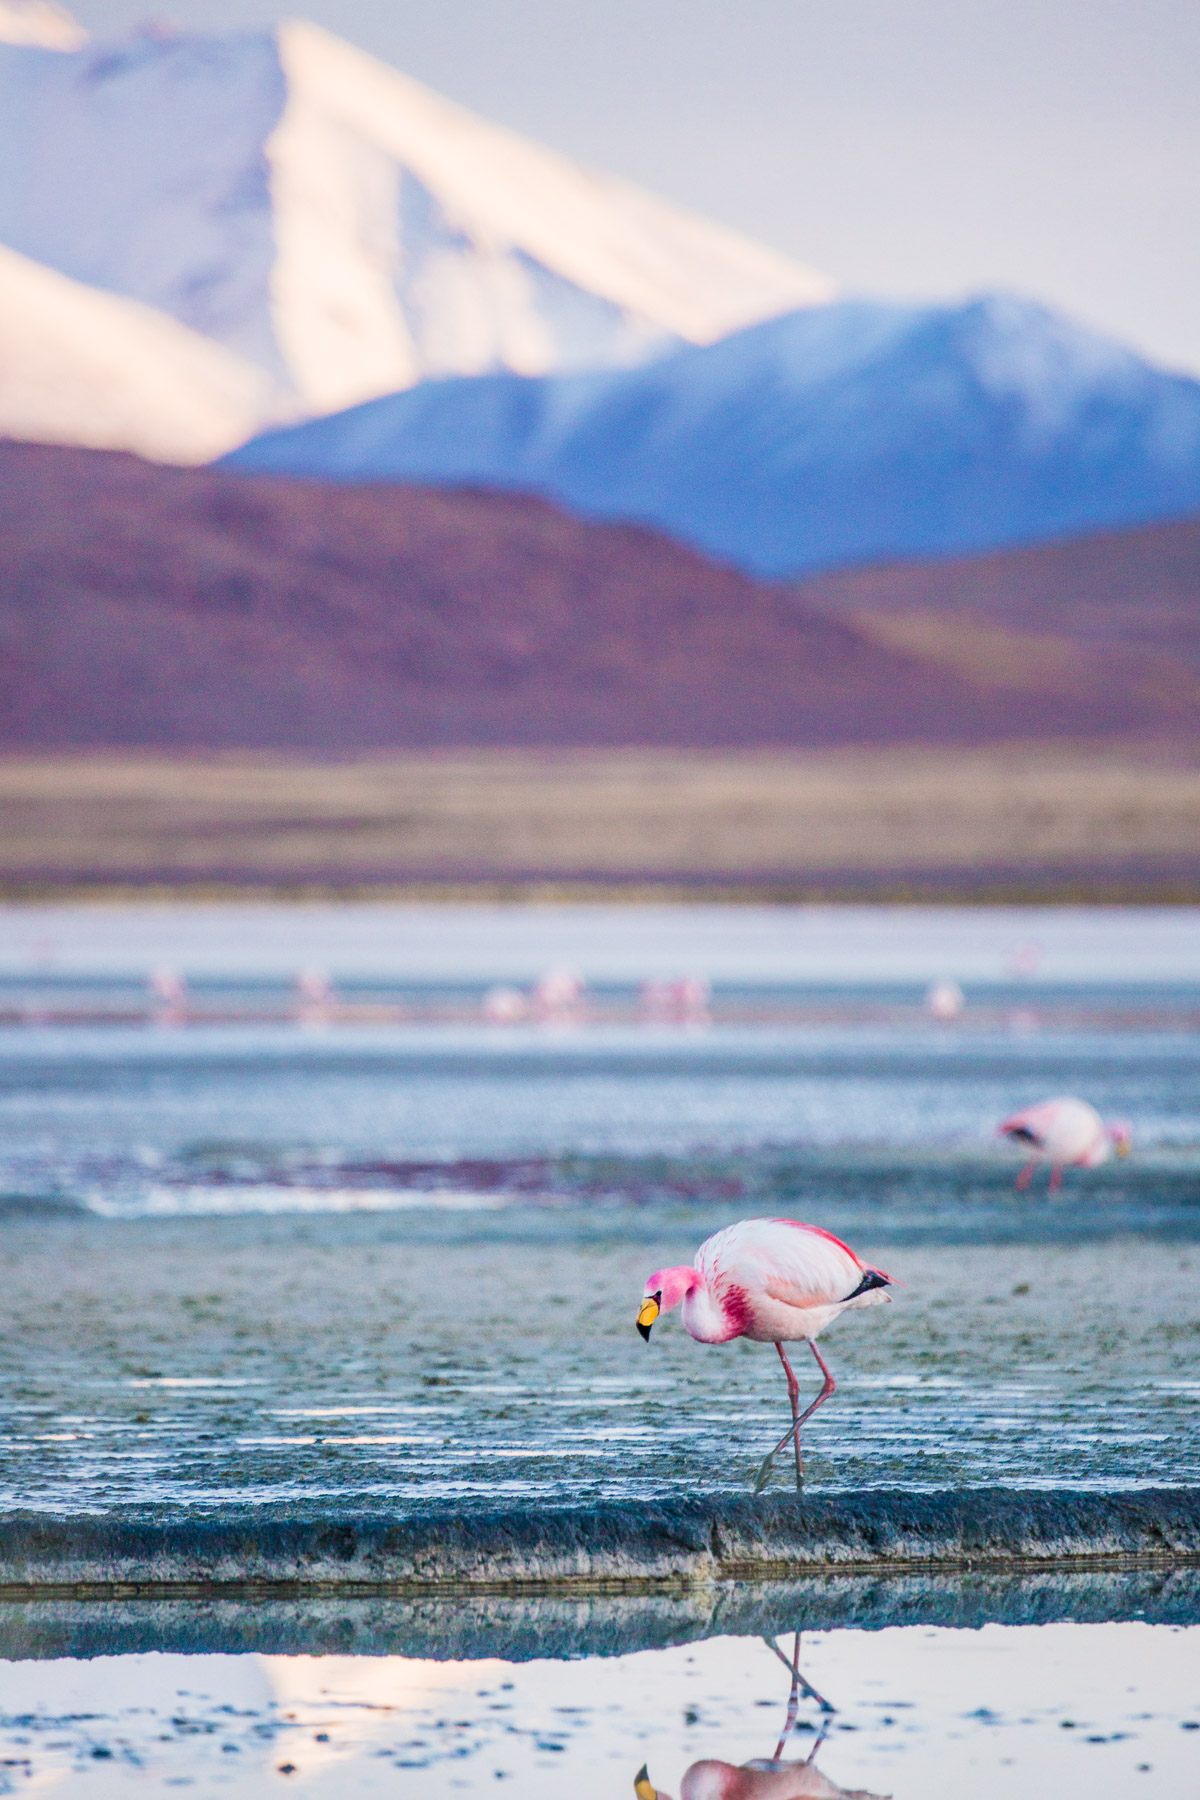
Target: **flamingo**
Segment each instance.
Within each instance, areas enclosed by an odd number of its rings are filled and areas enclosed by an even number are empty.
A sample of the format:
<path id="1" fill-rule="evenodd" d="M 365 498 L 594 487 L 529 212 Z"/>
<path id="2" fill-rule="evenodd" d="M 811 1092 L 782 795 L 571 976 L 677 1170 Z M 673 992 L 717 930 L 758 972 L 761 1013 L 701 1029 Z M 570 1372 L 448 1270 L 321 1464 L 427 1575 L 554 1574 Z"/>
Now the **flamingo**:
<path id="1" fill-rule="evenodd" d="M 787 1219 L 751 1219 L 732 1225 L 703 1242 L 692 1265 L 657 1269 L 647 1281 L 635 1324 L 646 1343 L 656 1318 L 682 1303 L 684 1328 L 698 1342 L 720 1344 L 741 1336 L 775 1344 L 787 1383 L 794 1422 L 760 1466 L 754 1492 L 763 1491 L 776 1455 L 792 1439 L 798 1489 L 804 1481 L 799 1429 L 835 1390 L 834 1378 L 816 1346 L 816 1337 L 844 1311 L 887 1302 L 891 1276 L 865 1264 L 846 1244 L 820 1227 Z M 783 1343 L 806 1340 L 821 1371 L 824 1385 L 804 1412 L 799 1411 L 799 1386 Z"/>
<path id="2" fill-rule="evenodd" d="M 792 1659 L 787 1658 L 769 1638 L 763 1641 L 790 1671 L 791 1683 L 785 1724 L 773 1756 L 737 1766 L 712 1758 L 693 1763 L 682 1777 L 681 1800 L 882 1800 L 862 1790 L 845 1790 L 816 1767 L 815 1759 L 824 1741 L 830 1715 L 834 1710 L 799 1673 L 801 1633 L 796 1631 Z M 783 1749 L 796 1726 L 800 1689 L 817 1701 L 826 1716 L 808 1757 L 803 1762 L 783 1762 Z M 634 1781 L 635 1800 L 670 1800 L 651 1783 L 644 1764 Z"/>
<path id="3" fill-rule="evenodd" d="M 680 1790 L 681 1800 L 884 1800 L 864 1790 L 846 1790 L 828 1777 L 810 1759 L 803 1762 L 784 1762 L 777 1759 L 755 1759 L 739 1767 L 714 1758 L 695 1762 L 684 1774 Z M 669 1796 L 654 1788 L 644 1767 L 636 1779 L 634 1790 L 638 1800 L 670 1800 Z"/>
<path id="4" fill-rule="evenodd" d="M 1029 1184 L 1040 1161 L 1047 1160 L 1051 1163 L 1050 1192 L 1061 1189 L 1064 1166 L 1095 1168 L 1107 1161 L 1114 1147 L 1119 1156 L 1128 1156 L 1132 1141 L 1131 1127 L 1124 1121 L 1105 1123 L 1091 1104 L 1070 1095 L 1045 1100 L 1011 1116 L 998 1126 L 998 1134 L 1032 1147 L 1034 1152 L 1017 1177 L 1016 1188 L 1022 1192 Z"/>

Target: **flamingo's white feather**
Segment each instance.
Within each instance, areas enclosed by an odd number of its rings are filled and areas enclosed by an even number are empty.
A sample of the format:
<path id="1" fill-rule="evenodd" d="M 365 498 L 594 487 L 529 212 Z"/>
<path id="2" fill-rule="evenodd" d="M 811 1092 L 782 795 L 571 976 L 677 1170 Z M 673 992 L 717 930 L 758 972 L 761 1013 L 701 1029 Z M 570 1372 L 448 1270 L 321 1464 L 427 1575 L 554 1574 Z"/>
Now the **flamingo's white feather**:
<path id="1" fill-rule="evenodd" d="M 1096 1168 L 1110 1155 L 1109 1139 L 1101 1116 L 1089 1103 L 1072 1096 L 1059 1096 L 1033 1105 L 1005 1120 L 999 1128 L 1001 1133 L 1029 1143 L 1046 1160 L 1059 1167 L 1071 1165 Z"/>
<path id="2" fill-rule="evenodd" d="M 688 1333 L 702 1341 L 720 1342 L 740 1334 L 761 1341 L 787 1341 L 816 1337 L 841 1311 L 886 1302 L 887 1296 L 879 1287 L 852 1298 L 864 1275 L 864 1266 L 850 1248 L 823 1230 L 796 1221 L 751 1219 L 726 1228 L 703 1243 L 694 1260 L 703 1285 L 685 1301 L 683 1316 Z"/>
<path id="3" fill-rule="evenodd" d="M 862 1265 L 851 1250 L 835 1238 L 806 1225 L 786 1220 L 753 1219 L 742 1221 L 714 1235 L 701 1246 L 694 1263 L 712 1287 L 723 1287 L 732 1282 L 754 1291 L 761 1291 L 793 1306 L 827 1304 L 845 1298 L 861 1281 Z"/>

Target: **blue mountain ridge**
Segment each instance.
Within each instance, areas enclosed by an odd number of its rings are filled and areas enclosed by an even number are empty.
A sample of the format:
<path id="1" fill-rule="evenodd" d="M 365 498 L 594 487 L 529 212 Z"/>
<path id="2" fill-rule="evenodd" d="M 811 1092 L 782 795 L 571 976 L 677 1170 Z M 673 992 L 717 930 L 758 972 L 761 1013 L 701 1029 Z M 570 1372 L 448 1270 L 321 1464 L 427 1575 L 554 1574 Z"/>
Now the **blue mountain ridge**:
<path id="1" fill-rule="evenodd" d="M 502 374 L 440 380 L 256 439 L 223 460 L 227 468 L 349 482 L 391 482 L 518 489 L 544 495 L 585 516 L 645 522 L 756 576 L 779 578 L 822 567 L 894 557 L 955 554 L 1047 540 L 1093 529 L 1149 523 L 1200 511 L 1200 382 L 1154 368 L 1133 352 L 1029 300 L 999 293 L 948 305 L 906 305 L 854 300 L 798 311 L 637 368 L 534 378 Z"/>

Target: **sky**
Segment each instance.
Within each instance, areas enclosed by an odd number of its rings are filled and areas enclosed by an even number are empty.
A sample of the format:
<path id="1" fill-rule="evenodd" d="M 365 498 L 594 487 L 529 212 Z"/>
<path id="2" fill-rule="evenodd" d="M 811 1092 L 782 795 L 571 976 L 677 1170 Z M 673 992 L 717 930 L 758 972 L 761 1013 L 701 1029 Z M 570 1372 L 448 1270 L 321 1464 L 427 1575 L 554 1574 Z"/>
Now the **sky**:
<path id="1" fill-rule="evenodd" d="M 1200 4 L 1191 0 L 720 0 L 298 0 L 297 10 L 491 119 L 717 218 L 833 276 L 845 291 L 883 296 L 949 297 L 998 288 L 1027 292 L 1123 339 L 1161 363 L 1200 372 Z M 171 0 L 156 15 L 202 30 L 259 27 L 282 15 L 272 0 Z M 143 0 L 77 0 L 70 10 L 96 35 L 114 34 L 156 11 Z"/>

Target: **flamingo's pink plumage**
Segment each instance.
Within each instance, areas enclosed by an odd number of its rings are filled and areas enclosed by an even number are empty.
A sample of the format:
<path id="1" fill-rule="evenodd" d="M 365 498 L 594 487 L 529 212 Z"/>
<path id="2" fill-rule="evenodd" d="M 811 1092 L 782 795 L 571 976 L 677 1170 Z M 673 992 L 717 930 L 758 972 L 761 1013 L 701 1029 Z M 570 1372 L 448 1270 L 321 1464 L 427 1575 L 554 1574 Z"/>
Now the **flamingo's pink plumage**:
<path id="1" fill-rule="evenodd" d="M 1130 1128 L 1123 1122 L 1105 1123 L 1097 1111 L 1088 1103 L 1073 1096 L 1060 1096 L 1032 1105 L 1006 1119 L 997 1128 L 999 1134 L 1031 1147 L 1033 1154 L 1017 1178 L 1018 1189 L 1027 1187 L 1040 1160 L 1051 1164 L 1050 1188 L 1055 1192 L 1061 1185 L 1064 1167 L 1096 1168 L 1108 1159 L 1115 1145 L 1118 1154 L 1128 1154 L 1131 1138 Z"/>
<path id="2" fill-rule="evenodd" d="M 700 1343 L 723 1343 L 739 1337 L 775 1344 L 786 1375 L 794 1423 L 763 1463 L 756 1488 L 763 1486 L 775 1455 L 791 1439 L 795 1447 L 797 1486 L 803 1480 L 799 1428 L 835 1389 L 832 1375 L 816 1347 L 816 1337 L 843 1312 L 884 1302 L 891 1276 L 865 1264 L 845 1243 L 820 1227 L 785 1219 L 751 1219 L 735 1224 L 709 1238 L 699 1247 L 693 1265 L 658 1269 L 648 1279 L 636 1324 L 646 1340 L 657 1316 L 681 1304 L 684 1328 Z M 782 1345 L 807 1340 L 825 1379 L 819 1395 L 801 1415 L 799 1407 L 799 1387 Z"/>
<path id="3" fill-rule="evenodd" d="M 768 1645 L 791 1674 L 786 1720 L 773 1756 L 735 1765 L 716 1759 L 704 1759 L 692 1764 L 682 1777 L 681 1800 L 884 1800 L 863 1790 L 845 1790 L 816 1767 L 816 1757 L 824 1741 L 830 1716 L 835 1710 L 802 1676 L 799 1669 L 801 1634 L 797 1630 L 790 1661 L 770 1639 Z M 803 1761 L 783 1761 L 785 1748 L 797 1727 L 800 1690 L 818 1703 L 825 1717 L 807 1758 Z M 636 1800 L 669 1800 L 651 1781 L 645 1764 L 633 1781 Z"/>
<path id="4" fill-rule="evenodd" d="M 692 1765 L 684 1774 L 680 1800 L 882 1800 L 864 1790 L 847 1790 L 828 1777 L 812 1762 L 784 1762 L 773 1759 L 764 1759 L 737 1766 L 722 1761 L 707 1759 Z M 648 1780 L 639 1779 L 634 1789 L 640 1800 L 646 1795 L 653 1795 L 655 1800 L 668 1800 L 668 1796 L 652 1788 Z"/>

